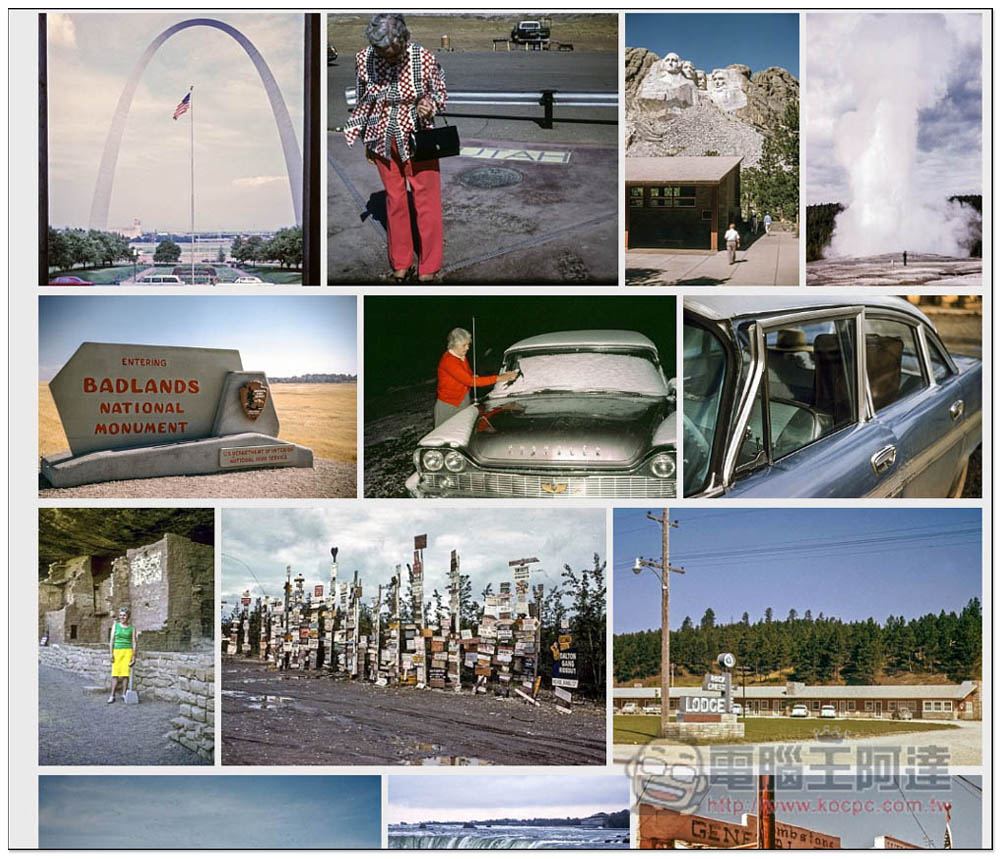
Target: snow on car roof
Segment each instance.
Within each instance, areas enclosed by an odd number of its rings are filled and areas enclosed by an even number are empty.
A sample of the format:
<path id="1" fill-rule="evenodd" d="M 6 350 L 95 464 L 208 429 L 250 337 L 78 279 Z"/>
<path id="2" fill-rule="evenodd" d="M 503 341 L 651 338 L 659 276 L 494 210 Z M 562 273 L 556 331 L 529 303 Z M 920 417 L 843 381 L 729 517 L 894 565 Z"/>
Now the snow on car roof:
<path id="1" fill-rule="evenodd" d="M 608 329 L 591 329 L 585 330 L 554 332 L 522 339 L 511 346 L 505 351 L 519 351 L 527 349 L 540 349 L 554 347 L 573 347 L 577 346 L 592 347 L 611 347 L 644 348 L 657 352 L 656 346 L 650 339 L 635 331 Z"/>
<path id="2" fill-rule="evenodd" d="M 801 297 L 775 296 L 728 295 L 687 298 L 684 303 L 685 308 L 711 320 L 721 320 L 786 312 L 794 312 L 855 305 L 896 310 L 916 316 L 933 329 L 933 324 L 921 311 L 908 301 L 896 296 L 823 296 L 809 295 Z"/>
<path id="3" fill-rule="evenodd" d="M 519 358 L 521 375 L 512 382 L 494 389 L 494 394 L 505 397 L 515 396 L 540 391 L 604 391 L 642 394 L 647 396 L 666 397 L 668 392 L 665 382 L 657 366 L 645 357 L 633 355 L 592 352 L 577 352 L 566 354 L 553 354 L 526 355 Z"/>

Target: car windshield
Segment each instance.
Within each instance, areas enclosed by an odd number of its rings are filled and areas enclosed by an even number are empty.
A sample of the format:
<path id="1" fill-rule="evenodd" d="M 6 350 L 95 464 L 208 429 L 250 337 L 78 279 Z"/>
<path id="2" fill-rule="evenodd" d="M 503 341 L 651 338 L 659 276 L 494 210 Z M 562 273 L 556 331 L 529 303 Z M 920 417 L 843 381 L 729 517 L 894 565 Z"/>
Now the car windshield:
<path id="1" fill-rule="evenodd" d="M 534 351 L 524 353 L 510 352 L 505 355 L 502 372 L 519 371 L 518 377 L 510 383 L 497 384 L 492 395 L 505 397 L 546 392 L 609 392 L 628 395 L 662 397 L 668 396 L 668 390 L 659 366 L 655 362 L 653 353 L 647 350 L 599 350 L 575 348 L 544 352 Z"/>
<path id="2" fill-rule="evenodd" d="M 683 385 L 684 407 L 684 489 L 686 494 L 695 493 L 703 489 L 708 480 L 712 446 L 715 436 L 727 367 L 726 351 L 718 337 L 699 325 L 684 323 L 684 376 Z"/>

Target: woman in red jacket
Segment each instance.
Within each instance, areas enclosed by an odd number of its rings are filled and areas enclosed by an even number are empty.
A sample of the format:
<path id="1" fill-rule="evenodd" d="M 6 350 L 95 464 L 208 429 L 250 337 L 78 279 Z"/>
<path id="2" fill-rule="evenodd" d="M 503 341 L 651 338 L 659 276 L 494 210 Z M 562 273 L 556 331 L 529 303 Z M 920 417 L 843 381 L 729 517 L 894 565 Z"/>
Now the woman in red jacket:
<path id="1" fill-rule="evenodd" d="M 511 381 L 517 377 L 516 371 L 494 375 L 474 376 L 466 356 L 471 343 L 471 334 L 463 328 L 454 328 L 448 335 L 446 352 L 442 356 L 437 367 L 437 398 L 434 409 L 434 422 L 435 428 L 470 403 L 469 391 L 474 386 L 485 387 L 500 382 Z"/>

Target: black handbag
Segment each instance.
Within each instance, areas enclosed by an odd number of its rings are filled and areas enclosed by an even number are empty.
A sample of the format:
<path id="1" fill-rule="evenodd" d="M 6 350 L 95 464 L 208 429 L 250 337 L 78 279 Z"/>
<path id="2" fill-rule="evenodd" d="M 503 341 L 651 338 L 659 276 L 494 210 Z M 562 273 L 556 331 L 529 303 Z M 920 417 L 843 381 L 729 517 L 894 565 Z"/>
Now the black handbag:
<path id="1" fill-rule="evenodd" d="M 437 127 L 432 125 L 428 128 L 409 132 L 409 140 L 411 159 L 416 162 L 433 160 L 441 158 L 459 155 L 461 146 L 457 127 L 448 125 L 444 116 L 445 126 Z"/>

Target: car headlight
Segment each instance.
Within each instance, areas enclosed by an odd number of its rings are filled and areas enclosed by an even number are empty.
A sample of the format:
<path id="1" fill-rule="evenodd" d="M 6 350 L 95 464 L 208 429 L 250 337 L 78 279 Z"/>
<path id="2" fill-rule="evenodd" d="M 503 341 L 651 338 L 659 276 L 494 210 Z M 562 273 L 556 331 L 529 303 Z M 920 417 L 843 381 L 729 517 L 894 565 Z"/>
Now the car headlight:
<path id="1" fill-rule="evenodd" d="M 666 453 L 659 453 L 650 460 L 650 468 L 655 477 L 662 479 L 668 479 L 674 476 L 676 472 L 676 463 L 673 455 Z"/>
<path id="2" fill-rule="evenodd" d="M 457 451 L 449 451 L 444 457 L 444 465 L 449 471 L 457 473 L 464 471 L 466 464 L 466 460 L 464 456 Z"/>
<path id="3" fill-rule="evenodd" d="M 444 464 L 444 456 L 441 451 L 434 449 L 430 449 L 423 452 L 422 457 L 422 464 L 425 470 L 433 472 L 440 471 Z"/>

